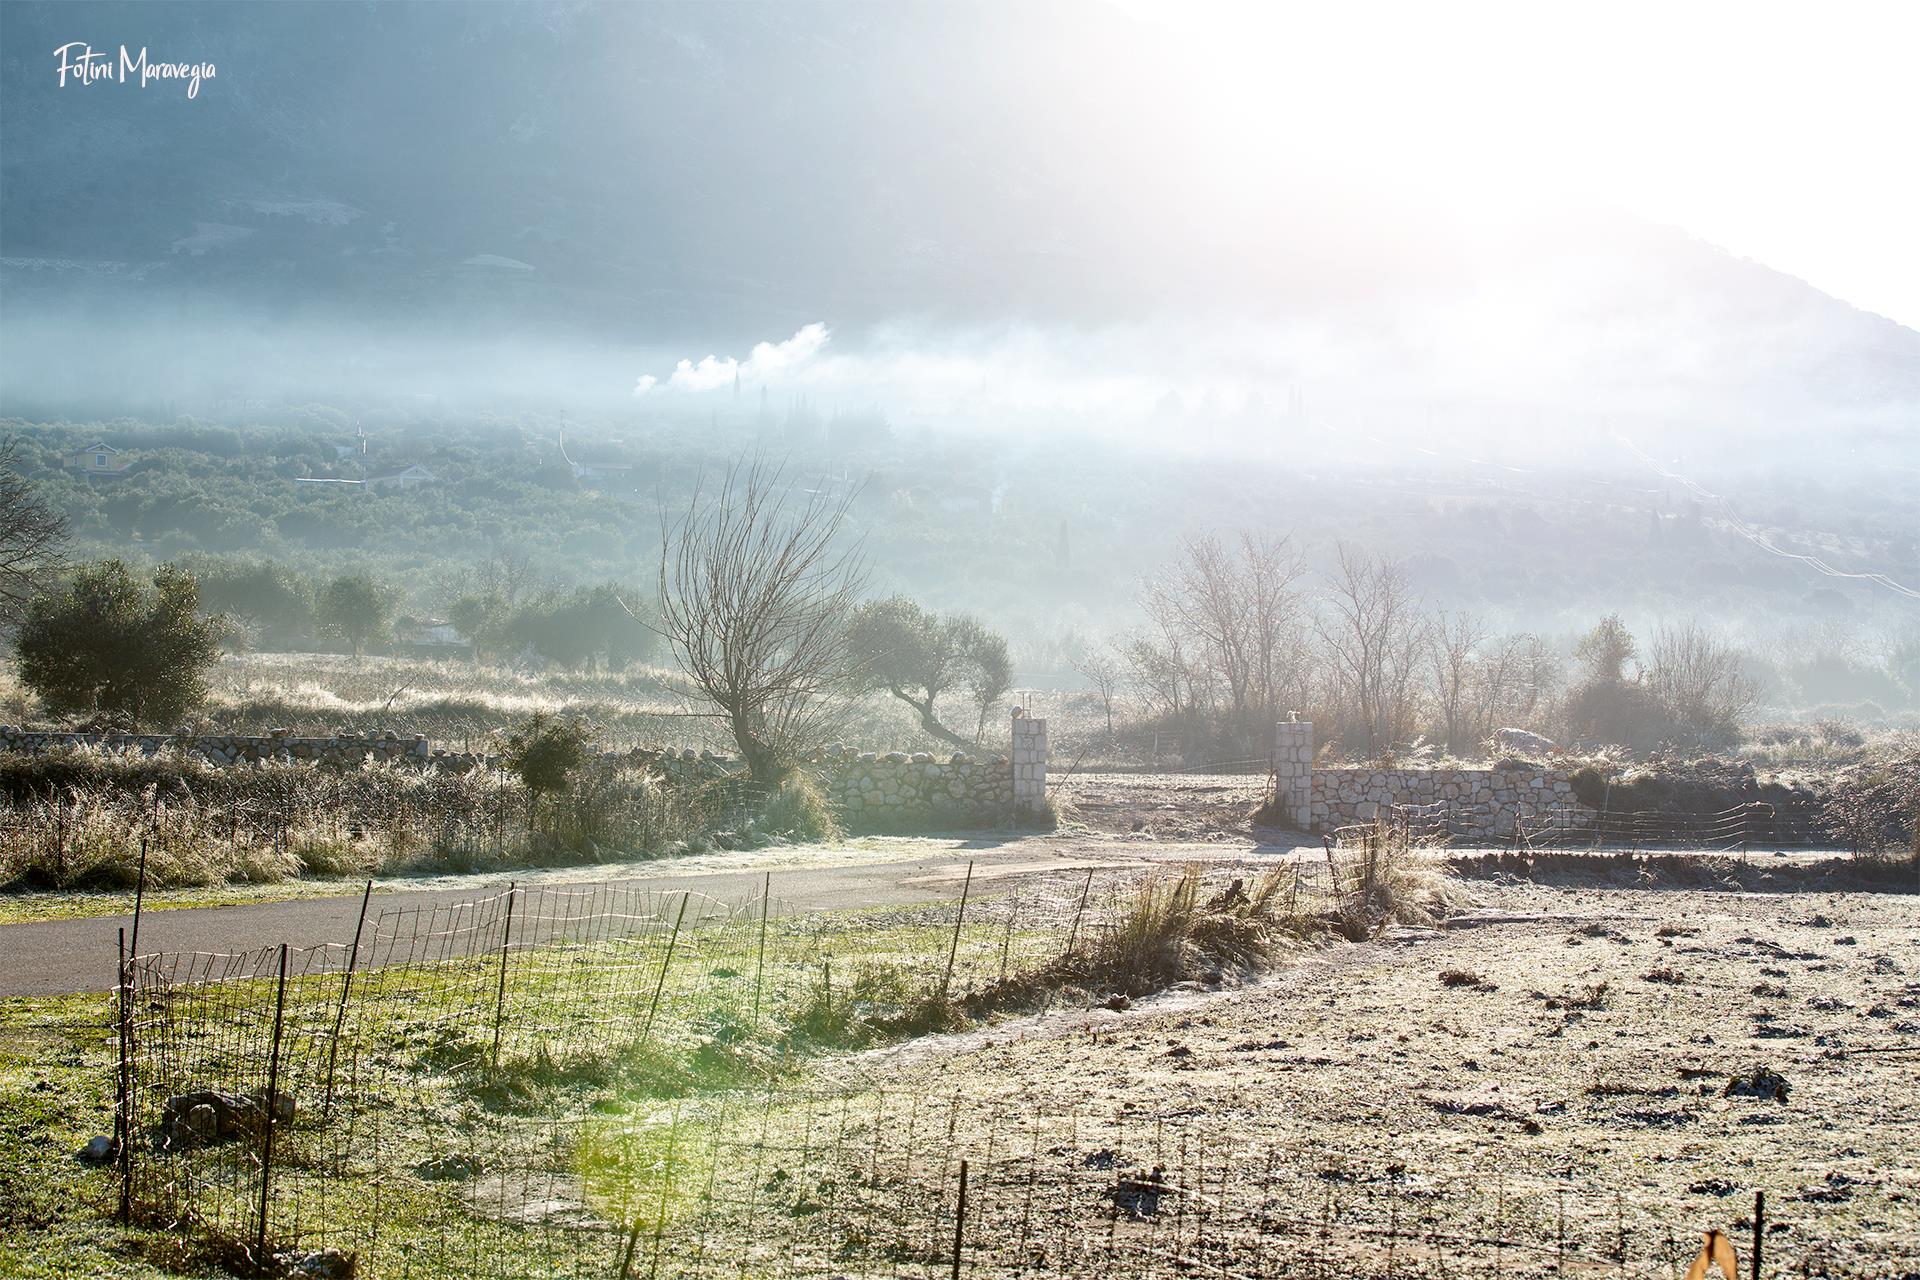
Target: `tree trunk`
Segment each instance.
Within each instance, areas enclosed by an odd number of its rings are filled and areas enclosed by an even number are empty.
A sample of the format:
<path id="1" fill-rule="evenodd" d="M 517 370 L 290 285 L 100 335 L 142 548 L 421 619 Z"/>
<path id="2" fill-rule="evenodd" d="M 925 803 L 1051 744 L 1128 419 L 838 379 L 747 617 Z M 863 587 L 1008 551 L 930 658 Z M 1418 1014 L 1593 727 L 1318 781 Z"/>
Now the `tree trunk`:
<path id="1" fill-rule="evenodd" d="M 741 712 L 732 712 L 729 717 L 733 735 L 749 771 L 749 775 L 754 783 L 776 788 L 784 781 L 786 770 L 773 749 L 758 732 L 748 716 Z"/>
<path id="2" fill-rule="evenodd" d="M 890 689 L 894 696 L 916 709 L 922 728 L 931 735 L 963 751 L 972 745 L 938 721 L 934 714 L 932 697 L 917 699 L 902 689 Z"/>

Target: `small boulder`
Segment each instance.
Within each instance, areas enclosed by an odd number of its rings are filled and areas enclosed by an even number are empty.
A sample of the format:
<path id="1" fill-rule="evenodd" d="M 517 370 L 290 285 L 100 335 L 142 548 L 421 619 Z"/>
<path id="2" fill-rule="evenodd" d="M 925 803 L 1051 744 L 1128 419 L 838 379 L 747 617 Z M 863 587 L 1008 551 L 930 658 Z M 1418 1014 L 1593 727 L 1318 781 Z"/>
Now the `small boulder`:
<path id="1" fill-rule="evenodd" d="M 89 1140 L 77 1154 L 77 1158 L 84 1163 L 96 1165 L 103 1164 L 116 1158 L 119 1152 L 118 1143 L 114 1138 L 104 1135 L 97 1135 Z"/>

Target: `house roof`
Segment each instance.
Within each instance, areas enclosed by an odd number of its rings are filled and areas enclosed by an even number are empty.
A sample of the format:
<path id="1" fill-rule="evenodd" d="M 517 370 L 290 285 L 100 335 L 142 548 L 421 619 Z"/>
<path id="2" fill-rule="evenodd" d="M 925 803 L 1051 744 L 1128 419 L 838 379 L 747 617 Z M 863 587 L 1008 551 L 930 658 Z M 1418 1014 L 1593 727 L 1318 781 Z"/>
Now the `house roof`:
<path id="1" fill-rule="evenodd" d="M 368 482 L 373 483 L 385 480 L 402 478 L 411 475 L 417 474 L 433 479 L 432 473 L 421 464 L 415 463 L 402 468 L 369 477 Z"/>
<path id="2" fill-rule="evenodd" d="M 119 454 L 119 450 L 101 441 L 84 448 L 69 450 L 69 456 L 90 453 L 102 453 Z"/>

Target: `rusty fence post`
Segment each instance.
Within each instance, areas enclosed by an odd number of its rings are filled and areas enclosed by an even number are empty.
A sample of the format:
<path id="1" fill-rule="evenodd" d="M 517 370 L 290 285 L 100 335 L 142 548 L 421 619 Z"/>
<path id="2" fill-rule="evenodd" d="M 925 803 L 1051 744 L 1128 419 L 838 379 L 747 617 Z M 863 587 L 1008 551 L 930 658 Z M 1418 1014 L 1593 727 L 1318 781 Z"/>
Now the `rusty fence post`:
<path id="1" fill-rule="evenodd" d="M 959 1163 L 959 1177 L 952 1259 L 950 1275 L 951 1280 L 960 1280 L 962 1268 L 969 1174 L 969 1162 L 963 1158 Z"/>
<path id="2" fill-rule="evenodd" d="M 131 985 L 132 966 L 128 957 L 127 932 L 123 927 L 119 932 L 116 1025 L 119 1052 L 115 1122 L 120 1181 L 119 1217 L 123 1224 L 130 1224 L 132 1193 L 132 1074 L 130 1026 L 131 1016 Z"/>
<path id="3" fill-rule="evenodd" d="M 127 955 L 129 959 L 138 954 L 137 949 L 139 929 L 142 916 L 148 852 L 148 838 L 143 836 L 141 842 L 141 847 L 137 873 L 136 894 L 132 923 L 132 930 L 128 942 Z"/>

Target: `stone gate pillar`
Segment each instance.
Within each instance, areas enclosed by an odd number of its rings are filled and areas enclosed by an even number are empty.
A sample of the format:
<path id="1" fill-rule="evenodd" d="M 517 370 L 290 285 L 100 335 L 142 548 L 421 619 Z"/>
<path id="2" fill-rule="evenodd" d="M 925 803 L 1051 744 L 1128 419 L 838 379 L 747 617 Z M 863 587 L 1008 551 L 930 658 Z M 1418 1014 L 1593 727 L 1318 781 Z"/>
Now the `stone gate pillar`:
<path id="1" fill-rule="evenodd" d="M 1047 747 L 1046 720 L 1023 717 L 1012 719 L 1011 754 L 1013 802 L 1016 815 L 1036 814 L 1044 809 L 1046 797 Z"/>
<path id="2" fill-rule="evenodd" d="M 1297 830 L 1308 831 L 1313 827 L 1312 797 L 1313 726 L 1311 722 L 1289 721 L 1275 724 L 1273 763 L 1277 804 L 1282 818 Z"/>

